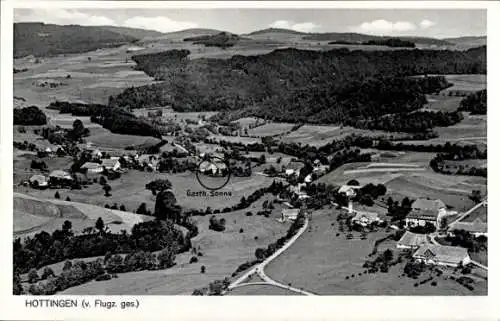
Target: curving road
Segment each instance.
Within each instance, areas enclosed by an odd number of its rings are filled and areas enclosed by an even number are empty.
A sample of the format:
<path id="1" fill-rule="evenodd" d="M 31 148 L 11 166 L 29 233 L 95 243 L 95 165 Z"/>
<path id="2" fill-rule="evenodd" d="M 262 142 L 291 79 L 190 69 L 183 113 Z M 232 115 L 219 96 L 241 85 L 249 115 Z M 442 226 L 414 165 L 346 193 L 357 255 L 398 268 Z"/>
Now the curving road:
<path id="1" fill-rule="evenodd" d="M 264 269 L 267 265 L 280 255 L 287 249 L 304 233 L 308 226 L 309 221 L 306 216 L 304 224 L 294 236 L 282 247 L 275 252 L 265 260 L 244 274 L 228 286 L 228 291 L 235 288 L 242 286 L 244 281 L 253 274 L 257 273 L 258 276 L 264 280 L 264 282 L 259 282 L 259 283 L 271 285 L 292 291 L 300 294 L 307 295 L 315 295 L 314 293 L 303 290 L 286 285 L 278 282 L 272 279 L 265 274 Z"/>

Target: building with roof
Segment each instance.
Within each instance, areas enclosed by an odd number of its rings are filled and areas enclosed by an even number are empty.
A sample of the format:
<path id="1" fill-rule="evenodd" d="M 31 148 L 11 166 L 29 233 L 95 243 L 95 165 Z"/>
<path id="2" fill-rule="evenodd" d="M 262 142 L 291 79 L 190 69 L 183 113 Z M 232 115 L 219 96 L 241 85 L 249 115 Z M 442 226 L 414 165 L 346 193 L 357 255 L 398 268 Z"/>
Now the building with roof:
<path id="1" fill-rule="evenodd" d="M 439 222 L 441 218 L 447 214 L 446 209 L 446 205 L 441 200 L 437 200 L 427 199 L 422 198 L 418 199 L 412 203 L 412 209 L 405 219 L 405 223 L 406 227 L 415 226 L 425 226 L 426 223 L 430 223 L 439 228 Z"/>
<path id="2" fill-rule="evenodd" d="M 119 159 L 103 159 L 102 161 L 102 165 L 106 170 L 110 170 L 117 171 L 119 168 L 120 170 L 121 165 L 119 161 Z"/>
<path id="3" fill-rule="evenodd" d="M 396 247 L 400 249 L 409 249 L 413 250 L 418 249 L 421 245 L 430 243 L 427 237 L 427 235 L 423 234 L 419 234 L 408 231 L 406 231 L 397 243 Z"/>
<path id="4" fill-rule="evenodd" d="M 451 235 L 455 235 L 456 231 L 462 230 L 468 232 L 476 237 L 481 236 L 486 236 L 487 238 L 487 223 L 482 221 L 479 217 L 474 220 L 475 221 L 469 222 L 460 221 L 450 224 L 450 225 L 448 229 L 448 233 Z"/>
<path id="5" fill-rule="evenodd" d="M 426 264 L 439 265 L 449 266 L 456 267 L 460 265 L 465 265 L 470 264 L 471 260 L 469 255 L 467 249 L 460 247 L 450 246 L 446 246 L 434 244 L 422 244 L 416 251 L 413 255 L 413 258 L 418 262 L 422 262 Z"/>
<path id="6" fill-rule="evenodd" d="M 85 162 L 80 168 L 87 171 L 87 173 L 99 173 L 103 172 L 104 169 L 102 165 L 98 163 L 92 162 Z"/>
<path id="7" fill-rule="evenodd" d="M 38 174 L 34 175 L 29 178 L 29 182 L 31 186 L 37 188 L 41 188 L 48 187 L 48 178 L 43 175 Z"/>
<path id="8" fill-rule="evenodd" d="M 355 216 L 351 219 L 352 223 L 358 224 L 362 226 L 367 226 L 373 223 L 379 223 L 383 221 L 379 218 L 378 213 L 373 212 L 369 212 L 357 211 Z"/>
<path id="9" fill-rule="evenodd" d="M 290 176 L 292 175 L 299 176 L 300 174 L 301 169 L 305 166 L 304 163 L 295 161 L 290 161 L 286 166 L 285 171 L 285 175 Z"/>
<path id="10" fill-rule="evenodd" d="M 357 190 L 361 188 L 361 186 L 349 185 L 343 185 L 339 188 L 338 192 L 339 194 L 343 193 L 344 194 L 348 197 L 355 196 L 357 192 Z"/>
<path id="11" fill-rule="evenodd" d="M 296 220 L 300 212 L 300 209 L 292 208 L 290 209 L 283 209 L 282 211 L 282 215 L 281 220 L 284 221 L 292 221 Z"/>
<path id="12" fill-rule="evenodd" d="M 72 183 L 73 179 L 71 175 L 67 172 L 62 170 L 53 170 L 49 175 L 49 185 L 53 186 L 56 185 L 69 185 Z"/>

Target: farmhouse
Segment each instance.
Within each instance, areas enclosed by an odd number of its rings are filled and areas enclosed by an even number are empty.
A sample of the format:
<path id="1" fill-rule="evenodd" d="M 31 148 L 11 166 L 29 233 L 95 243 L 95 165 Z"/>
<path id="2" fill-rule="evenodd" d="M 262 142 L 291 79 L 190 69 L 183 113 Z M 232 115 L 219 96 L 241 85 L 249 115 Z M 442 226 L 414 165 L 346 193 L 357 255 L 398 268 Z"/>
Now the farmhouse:
<path id="1" fill-rule="evenodd" d="M 463 222 L 463 221 L 451 223 L 449 228 L 448 231 L 450 235 L 455 235 L 456 231 L 462 230 L 468 232 L 476 237 L 481 236 L 487 236 L 487 223 L 483 222 L 480 218 L 476 218 L 474 221 L 470 222 Z"/>
<path id="2" fill-rule="evenodd" d="M 413 258 L 418 262 L 424 262 L 425 264 L 442 265 L 456 267 L 460 265 L 467 265 L 471 260 L 466 248 L 451 246 L 447 246 L 432 244 L 424 244 L 417 249 L 417 251 L 413 254 Z"/>
<path id="3" fill-rule="evenodd" d="M 54 185 L 63 184 L 61 185 L 69 184 L 73 180 L 72 176 L 68 173 L 62 170 L 53 170 L 49 175 L 49 183 L 50 185 Z"/>
<path id="4" fill-rule="evenodd" d="M 299 176 L 300 174 L 301 169 L 304 167 L 304 164 L 300 162 L 292 161 L 286 166 L 285 173 L 288 176 L 292 175 Z"/>
<path id="5" fill-rule="evenodd" d="M 357 211 L 355 216 L 353 217 L 351 221 L 362 226 L 367 226 L 373 223 L 379 223 L 383 221 L 378 217 L 378 213 L 370 212 L 365 212 Z"/>
<path id="6" fill-rule="evenodd" d="M 284 221 L 292 221 L 296 220 L 299 213 L 300 213 L 300 209 L 283 209 L 282 212 L 282 216 L 281 220 Z"/>
<path id="7" fill-rule="evenodd" d="M 103 172 L 103 166 L 100 164 L 92 162 L 87 162 L 81 166 L 81 169 L 83 169 L 87 171 L 89 173 L 99 173 Z"/>
<path id="8" fill-rule="evenodd" d="M 409 232 L 411 231 L 406 231 L 398 242 L 397 241 L 396 247 L 400 249 L 411 249 L 413 250 L 419 248 L 421 245 L 430 243 L 429 242 L 426 234 L 420 234 Z"/>
<path id="9" fill-rule="evenodd" d="M 48 180 L 44 175 L 36 174 L 37 175 L 33 175 L 29 180 L 30 183 L 32 187 L 47 187 L 48 185 Z"/>
<path id="10" fill-rule="evenodd" d="M 440 200 L 418 199 L 413 202 L 411 212 L 406 216 L 405 222 L 407 227 L 412 226 L 418 226 L 416 225 L 424 226 L 427 222 L 432 224 L 437 227 L 439 226 L 439 220 L 442 216 L 446 215 L 446 205 Z"/>
<path id="11" fill-rule="evenodd" d="M 343 194 L 342 193 L 349 197 L 354 196 L 356 195 L 357 191 L 357 190 L 361 188 L 361 186 L 345 185 L 342 185 L 339 189 L 338 192 L 339 194 Z"/>
<path id="12" fill-rule="evenodd" d="M 116 171 L 121 168 L 119 167 L 121 166 L 119 160 L 117 159 L 106 159 L 102 160 L 102 166 L 107 170 L 111 170 Z"/>
<path id="13" fill-rule="evenodd" d="M 313 172 L 319 175 L 322 175 L 327 173 L 329 169 L 329 166 L 327 165 L 323 165 L 319 164 L 321 165 L 316 166 L 313 168 Z"/>
<path id="14" fill-rule="evenodd" d="M 93 149 L 92 151 L 91 149 L 91 155 L 93 159 L 100 159 L 103 155 L 101 151 L 97 149 Z"/>

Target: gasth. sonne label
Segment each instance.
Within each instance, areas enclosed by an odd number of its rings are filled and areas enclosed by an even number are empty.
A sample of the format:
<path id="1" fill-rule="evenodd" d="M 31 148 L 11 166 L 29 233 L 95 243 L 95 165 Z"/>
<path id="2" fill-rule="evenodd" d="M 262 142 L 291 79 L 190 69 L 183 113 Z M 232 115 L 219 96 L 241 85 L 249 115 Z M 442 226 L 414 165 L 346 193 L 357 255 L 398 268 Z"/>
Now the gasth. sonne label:
<path id="1" fill-rule="evenodd" d="M 61 299 L 57 300 L 53 299 L 26 299 L 25 303 L 25 307 L 34 308 L 42 308 L 46 307 L 55 308 L 53 307 L 60 308 L 73 308 L 78 306 L 78 301 L 74 299 Z"/>
<path id="2" fill-rule="evenodd" d="M 228 196 L 232 196 L 232 192 L 230 191 L 208 191 L 204 190 L 198 191 L 187 190 L 186 193 L 188 197 L 213 197 Z"/>

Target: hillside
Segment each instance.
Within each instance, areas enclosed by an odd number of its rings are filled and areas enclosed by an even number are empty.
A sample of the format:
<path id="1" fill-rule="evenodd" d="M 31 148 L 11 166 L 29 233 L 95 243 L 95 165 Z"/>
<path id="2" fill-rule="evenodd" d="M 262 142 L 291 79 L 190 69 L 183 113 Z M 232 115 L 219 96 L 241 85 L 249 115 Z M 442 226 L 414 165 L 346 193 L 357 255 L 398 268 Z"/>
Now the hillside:
<path id="1" fill-rule="evenodd" d="M 442 79 L 425 78 L 424 82 L 405 79 L 406 76 L 422 74 L 445 74 L 486 73 L 485 48 L 480 48 L 469 51 L 397 50 L 388 52 L 339 49 L 321 52 L 288 48 L 276 50 L 268 54 L 253 56 L 234 56 L 229 60 L 215 59 L 170 59 L 169 53 L 163 53 L 164 59 L 158 56 L 142 59 L 140 55 L 133 57 L 141 70 L 165 82 L 149 86 L 130 88 L 112 99 L 113 106 L 144 107 L 170 105 L 177 111 L 237 111 L 242 116 L 255 116 L 284 122 L 335 123 L 373 129 L 370 123 L 375 122 L 379 125 L 391 119 L 377 120 L 382 114 L 403 113 L 420 108 L 425 102 L 425 93 L 432 93 L 446 88 L 450 85 Z M 418 115 L 414 114 L 411 121 L 416 121 Z M 426 125 L 433 127 L 430 120 Z M 405 122 L 402 116 L 398 121 Z"/>
<path id="2" fill-rule="evenodd" d="M 182 41 L 186 38 L 202 36 L 209 36 L 218 34 L 224 31 L 219 30 L 200 28 L 193 28 L 191 29 L 187 29 L 179 31 L 164 33 L 160 36 L 149 39 L 146 39 L 142 42 L 159 42 L 159 43 L 171 41 Z"/>
<path id="3" fill-rule="evenodd" d="M 485 36 L 469 36 L 465 37 L 451 38 L 442 39 L 448 42 L 452 43 L 456 45 L 463 46 L 476 47 L 485 46 L 487 43 L 487 37 Z"/>
<path id="4" fill-rule="evenodd" d="M 101 28 L 120 34 L 126 36 L 132 37 L 138 39 L 157 37 L 164 35 L 164 33 L 158 31 L 152 30 L 133 28 L 126 27 L 106 26 L 101 26 Z"/>
<path id="5" fill-rule="evenodd" d="M 87 52 L 102 48 L 115 47 L 134 42 L 139 39 L 129 35 L 123 34 L 109 30 L 105 27 L 94 27 L 73 25 L 63 26 L 51 24 L 37 23 L 14 23 L 14 41 L 13 45 L 15 58 L 31 55 L 38 56 L 51 56 L 61 54 L 65 54 Z"/>

